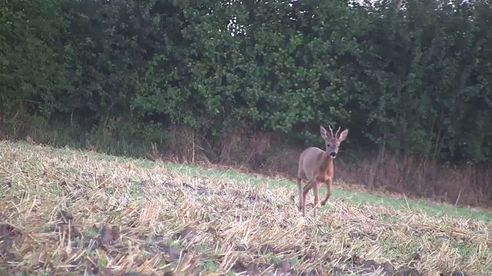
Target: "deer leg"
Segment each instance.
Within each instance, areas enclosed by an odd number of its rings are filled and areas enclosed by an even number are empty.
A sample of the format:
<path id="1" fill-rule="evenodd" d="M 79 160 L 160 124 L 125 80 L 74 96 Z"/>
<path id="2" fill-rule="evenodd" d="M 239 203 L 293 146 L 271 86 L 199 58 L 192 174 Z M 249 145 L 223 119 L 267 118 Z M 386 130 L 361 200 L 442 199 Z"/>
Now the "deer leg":
<path id="1" fill-rule="evenodd" d="M 314 183 L 313 187 L 314 197 L 314 214 L 316 217 L 317 211 L 318 207 L 319 209 L 318 203 L 319 205 L 319 189 L 320 183 L 318 182 L 312 182 Z"/>
<path id="2" fill-rule="evenodd" d="M 309 191 L 313 186 L 314 181 L 310 181 L 304 186 L 302 194 L 302 211 L 304 217 L 305 215 L 305 209 L 306 201 L 306 197 Z"/>
<path id="3" fill-rule="evenodd" d="M 326 192 L 326 193 L 324 200 L 320 204 L 324 206 L 330 197 L 331 195 L 332 179 L 330 179 L 325 182 L 327 191 Z"/>
<path id="4" fill-rule="evenodd" d="M 303 191 L 302 182 L 301 178 L 297 178 L 298 191 L 299 199 L 299 207 L 298 205 L 299 210 L 302 210 L 303 202 Z"/>

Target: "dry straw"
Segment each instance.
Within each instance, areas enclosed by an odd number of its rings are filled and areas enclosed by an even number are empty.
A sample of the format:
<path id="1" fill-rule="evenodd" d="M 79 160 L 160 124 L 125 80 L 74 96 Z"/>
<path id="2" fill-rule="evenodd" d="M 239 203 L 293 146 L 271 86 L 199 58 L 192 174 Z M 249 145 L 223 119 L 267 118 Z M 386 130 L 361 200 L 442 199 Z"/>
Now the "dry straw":
<path id="1" fill-rule="evenodd" d="M 358 205 L 343 199 L 332 199 L 316 218 L 312 216 L 312 206 L 308 208 L 308 218 L 302 218 L 292 198 L 295 185 L 268 189 L 265 185 L 252 185 L 238 178 L 227 179 L 201 176 L 188 166 L 176 171 L 164 163 L 119 158 L 99 154 L 0 141 L 0 184 L 2 188 L 0 199 L 0 273 L 54 273 L 121 274 L 131 272 L 160 275 L 164 273 L 179 275 L 223 275 L 231 272 L 240 275 L 389 275 L 396 273 L 403 275 L 436 275 L 462 271 L 470 275 L 488 275 L 492 266 L 490 224 L 465 218 L 436 217 L 417 210 L 403 210 L 368 204 Z"/>

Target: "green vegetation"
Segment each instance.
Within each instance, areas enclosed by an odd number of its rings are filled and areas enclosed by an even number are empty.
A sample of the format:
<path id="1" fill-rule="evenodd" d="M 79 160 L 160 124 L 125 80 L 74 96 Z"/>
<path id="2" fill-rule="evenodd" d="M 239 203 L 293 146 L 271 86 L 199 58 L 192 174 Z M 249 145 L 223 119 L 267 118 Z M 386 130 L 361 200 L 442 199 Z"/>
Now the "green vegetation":
<path id="1" fill-rule="evenodd" d="M 229 1 L 119 0 L 113 1 L 22 0 L 1 2 L 0 12 L 0 138 L 26 139 L 54 146 L 67 146 L 119 155 L 145 157 L 167 154 L 182 160 L 205 160 L 214 163 L 240 164 L 254 168 L 278 163 L 276 153 L 307 145 L 319 145 L 319 124 L 335 124 L 350 128 L 349 139 L 343 150 L 347 167 L 377 164 L 370 187 L 392 187 L 420 196 L 444 198 L 454 203 L 460 194 L 460 204 L 489 206 L 492 198 L 492 186 L 490 180 L 492 149 L 492 54 L 492 7 L 489 0 L 463 1 L 431 0 L 380 0 L 369 6 L 338 1 Z M 266 146 L 247 152 L 257 146 L 251 142 L 242 148 L 237 146 L 265 134 Z M 466 175 L 464 181 L 453 182 L 453 175 Z M 287 172 L 288 163 L 274 167 L 278 171 Z"/>
<path id="2" fill-rule="evenodd" d="M 112 1 L 20 0 L 0 3 L 0 139 L 26 139 L 29 143 L 0 142 L 0 273 L 49 274 L 127 272 L 190 274 L 206 271 L 212 274 L 273 272 L 353 274 L 380 271 L 414 269 L 431 276 L 462 269 L 472 275 L 486 275 L 492 266 L 490 230 L 492 215 L 488 210 L 470 209 L 381 194 L 369 194 L 338 183 L 329 202 L 318 217 L 301 218 L 296 206 L 297 184 L 283 178 L 270 178 L 217 167 L 205 167 L 131 158 L 127 156 L 160 158 L 163 151 L 200 151 L 210 163 L 220 162 L 232 147 L 245 141 L 238 138 L 266 133 L 277 139 L 261 154 L 303 144 L 318 145 L 318 124 L 336 123 L 351 128 L 345 163 L 367 162 L 372 174 L 367 186 L 378 186 L 376 177 L 396 176 L 387 181 L 426 196 L 467 197 L 459 203 L 485 204 L 492 199 L 490 176 L 492 156 L 492 6 L 489 0 L 464 1 L 428 0 L 384 1 L 367 6 L 339 1 L 230 1 L 118 0 Z M 31 142 L 91 150 L 83 151 L 36 146 Z M 369 153 L 375 160 L 363 160 Z M 125 156 L 117 157 L 93 151 Z"/>
<path id="3" fill-rule="evenodd" d="M 259 4 L 253 1 L 204 1 L 200 2 L 161 0 L 136 1 L 132 0 L 107 1 L 38 0 L 34 1 L 4 1 L 0 11 L 0 113 L 9 136 L 18 137 L 30 135 L 37 140 L 58 145 L 78 144 L 85 148 L 93 146 L 111 153 L 145 155 L 152 143 L 168 148 L 173 140 L 162 131 L 172 132 L 173 127 L 191 127 L 211 143 L 239 129 L 246 128 L 281 133 L 290 141 L 314 140 L 318 125 L 337 122 L 351 129 L 350 140 L 354 143 L 408 155 L 426 156 L 434 160 L 482 163 L 492 159 L 491 92 L 492 7 L 488 1 L 411 0 L 396 8 L 397 1 L 380 1 L 372 6 L 347 5 L 347 1 L 271 1 Z"/>

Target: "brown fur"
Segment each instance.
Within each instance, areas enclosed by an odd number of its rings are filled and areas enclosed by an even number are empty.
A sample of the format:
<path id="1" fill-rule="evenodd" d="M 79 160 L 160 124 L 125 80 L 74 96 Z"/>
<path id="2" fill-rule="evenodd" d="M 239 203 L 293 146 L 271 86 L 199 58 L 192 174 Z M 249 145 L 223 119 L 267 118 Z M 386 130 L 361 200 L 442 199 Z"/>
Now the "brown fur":
<path id="1" fill-rule="evenodd" d="M 325 146 L 326 150 L 324 151 L 316 147 L 311 147 L 303 151 L 300 156 L 297 177 L 297 181 L 299 192 L 299 207 L 305 217 L 305 212 L 306 196 L 310 189 L 313 189 L 314 195 L 314 210 L 316 216 L 319 200 L 319 190 L 321 183 L 325 183 L 327 190 L 326 196 L 321 203 L 324 206 L 331 195 L 331 189 L 333 181 L 334 167 L 333 161 L 337 154 L 341 142 L 346 139 L 348 133 L 347 129 L 338 135 L 338 131 L 334 135 L 330 126 L 330 134 L 321 126 L 321 135 L 325 141 Z M 303 188 L 302 184 L 302 179 L 308 182 Z"/>

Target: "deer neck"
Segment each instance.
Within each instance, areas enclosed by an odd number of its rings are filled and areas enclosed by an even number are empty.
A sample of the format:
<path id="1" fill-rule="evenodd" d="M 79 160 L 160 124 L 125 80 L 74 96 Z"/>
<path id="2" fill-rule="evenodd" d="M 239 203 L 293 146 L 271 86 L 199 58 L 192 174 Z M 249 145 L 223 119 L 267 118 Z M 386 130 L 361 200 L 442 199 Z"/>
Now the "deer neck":
<path id="1" fill-rule="evenodd" d="M 326 175 L 331 175 L 333 174 L 334 162 L 333 158 L 330 157 L 328 153 L 325 152 L 323 155 L 323 158 L 321 166 L 321 171 L 325 172 Z"/>

